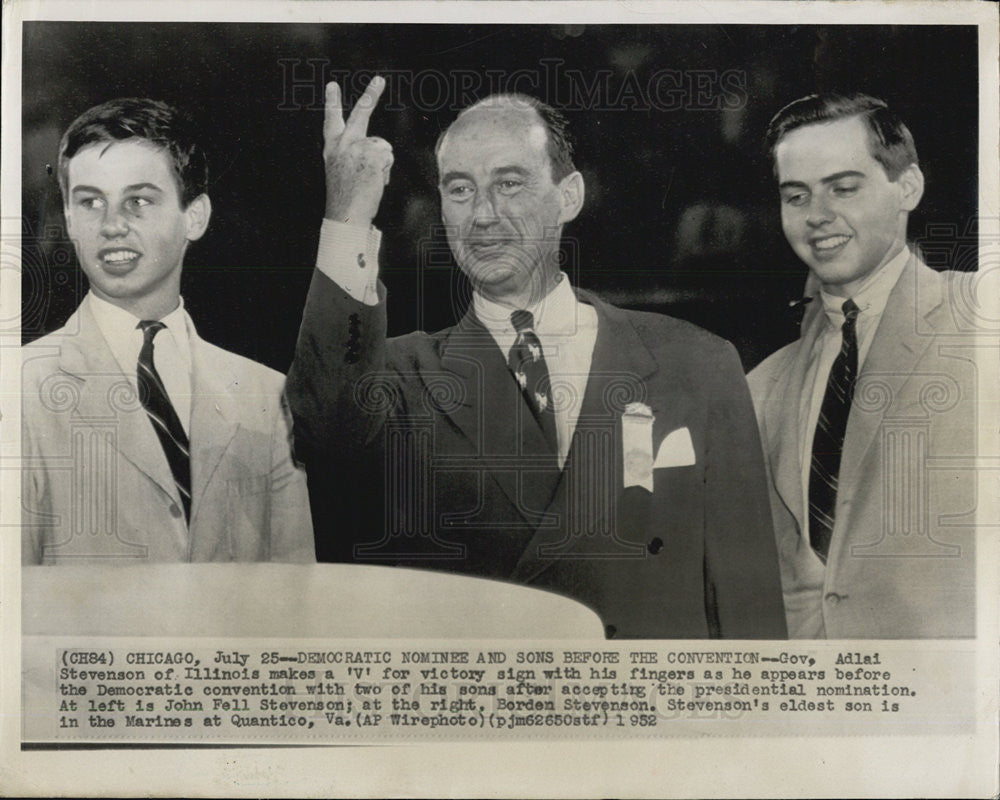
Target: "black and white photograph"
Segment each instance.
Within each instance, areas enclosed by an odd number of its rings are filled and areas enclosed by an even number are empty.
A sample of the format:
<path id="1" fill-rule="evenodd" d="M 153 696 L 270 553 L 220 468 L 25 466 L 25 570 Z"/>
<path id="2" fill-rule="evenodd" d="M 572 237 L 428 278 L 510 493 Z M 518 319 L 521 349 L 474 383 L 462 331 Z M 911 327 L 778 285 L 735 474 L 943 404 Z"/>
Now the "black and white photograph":
<path id="1" fill-rule="evenodd" d="M 997 793 L 998 366 L 1000 362 L 997 11 L 990 3 L 326 2 L 255 4 L 13 3 L 4 7 L 2 283 L 2 491 L 3 780 L 16 794 L 194 796 L 979 796 Z"/>

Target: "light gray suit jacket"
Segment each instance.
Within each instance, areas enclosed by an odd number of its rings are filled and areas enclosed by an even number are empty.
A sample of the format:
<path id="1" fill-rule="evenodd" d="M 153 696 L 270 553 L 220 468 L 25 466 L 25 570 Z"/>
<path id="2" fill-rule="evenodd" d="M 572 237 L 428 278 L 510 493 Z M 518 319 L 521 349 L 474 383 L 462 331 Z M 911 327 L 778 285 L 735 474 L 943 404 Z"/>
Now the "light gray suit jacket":
<path id="1" fill-rule="evenodd" d="M 859 376 L 842 454 L 835 527 L 825 568 L 810 547 L 803 498 L 799 432 L 799 409 L 812 347 L 828 323 L 820 302 L 810 304 L 800 338 L 763 361 L 748 377 L 764 445 L 790 637 L 807 638 L 911 638 L 970 637 L 975 635 L 975 566 L 974 537 L 976 432 L 974 318 L 970 289 L 973 273 L 935 272 L 913 256 L 893 289 Z"/>
<path id="2" fill-rule="evenodd" d="M 120 563 L 234 561 L 315 561 L 305 474 L 291 460 L 289 416 L 282 400 L 283 376 L 269 368 L 205 342 L 192 330 L 192 406 L 190 427 L 193 512 L 188 526 L 166 457 L 133 387 L 112 354 L 87 303 L 81 305 L 63 328 L 22 349 L 22 562 L 27 563 Z"/>

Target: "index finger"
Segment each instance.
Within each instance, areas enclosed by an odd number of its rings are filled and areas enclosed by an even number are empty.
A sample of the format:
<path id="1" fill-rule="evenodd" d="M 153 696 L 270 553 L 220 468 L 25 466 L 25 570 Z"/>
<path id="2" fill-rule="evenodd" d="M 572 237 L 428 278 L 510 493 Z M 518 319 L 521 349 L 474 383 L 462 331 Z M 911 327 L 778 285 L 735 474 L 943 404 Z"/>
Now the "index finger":
<path id="1" fill-rule="evenodd" d="M 328 142 L 341 135 L 345 129 L 340 88 L 336 81 L 331 81 L 326 85 L 324 115 L 324 138 Z"/>
<path id="2" fill-rule="evenodd" d="M 380 76 L 374 76 L 370 82 L 356 104 L 347 120 L 346 129 L 352 136 L 363 137 L 367 136 L 367 127 L 373 111 L 385 87 L 385 80 Z"/>

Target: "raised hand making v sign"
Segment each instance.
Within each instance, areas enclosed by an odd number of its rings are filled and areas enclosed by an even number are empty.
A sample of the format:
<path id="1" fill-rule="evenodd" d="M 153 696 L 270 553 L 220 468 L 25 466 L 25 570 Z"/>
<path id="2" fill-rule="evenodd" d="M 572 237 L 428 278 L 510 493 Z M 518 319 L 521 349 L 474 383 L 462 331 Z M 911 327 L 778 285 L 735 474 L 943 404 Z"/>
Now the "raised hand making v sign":
<path id="1" fill-rule="evenodd" d="M 385 87 L 385 80 L 377 75 L 371 80 L 346 121 L 344 121 L 341 88 L 335 81 L 326 85 L 323 154 L 326 178 L 326 219 L 369 227 L 377 212 L 384 188 L 388 183 L 393 160 L 392 146 L 386 139 L 367 135 L 368 127 L 371 116 Z"/>
<path id="2" fill-rule="evenodd" d="M 329 84 L 324 128 L 327 202 L 314 275 L 287 390 L 295 421 L 296 454 L 307 463 L 319 558 L 441 569 L 519 582 L 562 592 L 596 609 L 609 636 L 779 638 L 786 634 L 759 440 L 739 359 L 729 344 L 682 321 L 615 308 L 572 286 L 559 264 L 561 232 L 584 208 L 584 179 L 575 166 L 565 117 L 528 95 L 492 95 L 464 110 L 439 139 L 436 152 L 441 213 L 452 255 L 472 286 L 472 303 L 457 325 L 433 334 L 417 332 L 387 340 L 385 289 L 377 280 L 380 233 L 372 226 L 393 160 L 389 143 L 368 135 L 368 124 L 385 82 L 375 77 L 344 122 L 340 86 Z M 641 433 L 623 434 L 623 418 L 642 405 Z M 624 474 L 625 459 L 645 471 L 639 480 Z"/>

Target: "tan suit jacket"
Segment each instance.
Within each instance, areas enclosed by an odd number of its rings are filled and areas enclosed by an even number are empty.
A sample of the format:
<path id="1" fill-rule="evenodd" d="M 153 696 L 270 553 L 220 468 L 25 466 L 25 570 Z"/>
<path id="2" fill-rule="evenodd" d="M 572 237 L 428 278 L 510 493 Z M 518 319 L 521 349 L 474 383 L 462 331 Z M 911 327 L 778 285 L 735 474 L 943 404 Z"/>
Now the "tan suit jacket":
<path id="1" fill-rule="evenodd" d="M 966 332 L 970 309 L 970 273 L 935 272 L 913 256 L 893 289 L 859 375 L 843 449 L 834 531 L 825 568 L 810 547 L 803 494 L 799 433 L 799 409 L 813 345 L 829 323 L 818 300 L 810 304 L 799 339 L 766 359 L 748 377 L 765 449 L 789 634 L 801 638 L 909 638 L 970 637 L 975 635 L 975 576 L 974 521 L 976 491 L 972 461 L 976 453 L 975 356 L 972 333 Z"/>
<path id="2" fill-rule="evenodd" d="M 22 562 L 27 563 L 119 563 L 233 561 L 315 561 L 305 473 L 291 462 L 289 417 L 282 401 L 283 377 L 271 369 L 205 342 L 192 330 L 192 406 L 190 426 L 192 481 L 192 513 L 189 527 L 165 455 L 131 382 L 122 372 L 85 302 L 61 329 L 24 348 L 22 379 Z"/>

